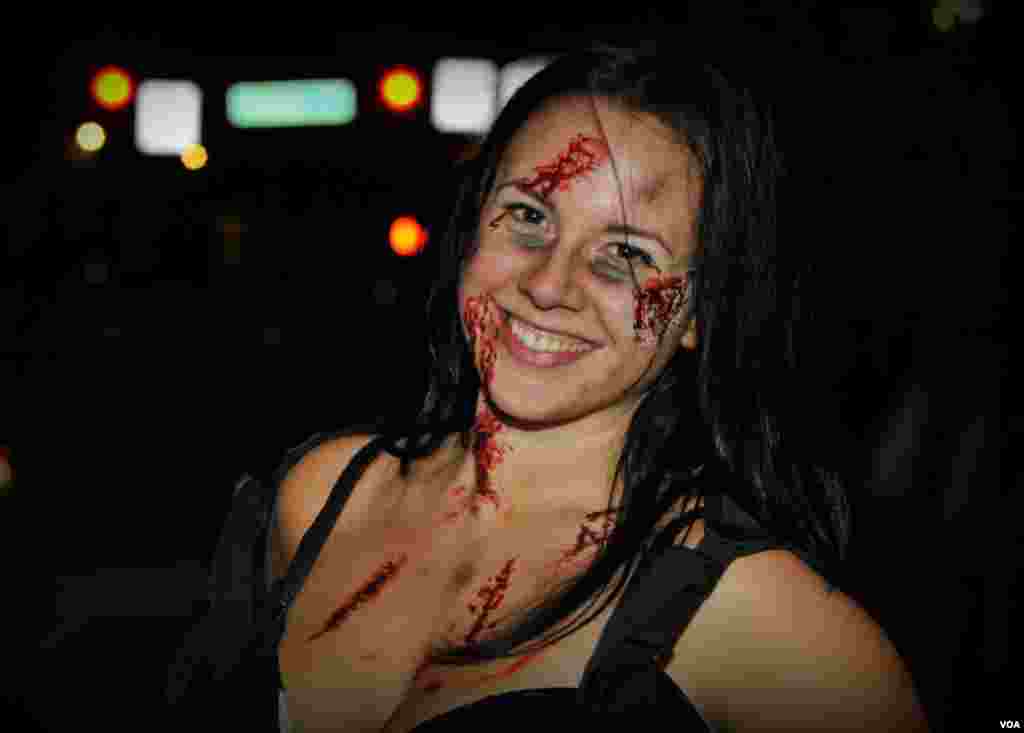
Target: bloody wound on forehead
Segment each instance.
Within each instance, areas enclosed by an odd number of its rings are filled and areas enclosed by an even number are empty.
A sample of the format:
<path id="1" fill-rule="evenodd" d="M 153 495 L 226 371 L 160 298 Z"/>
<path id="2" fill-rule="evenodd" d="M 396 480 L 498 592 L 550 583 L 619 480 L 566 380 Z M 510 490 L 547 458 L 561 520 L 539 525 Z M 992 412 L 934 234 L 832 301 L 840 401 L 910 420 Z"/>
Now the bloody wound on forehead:
<path id="1" fill-rule="evenodd" d="M 567 150 L 560 153 L 554 161 L 548 164 L 535 167 L 534 177 L 520 184 L 522 188 L 531 189 L 545 199 L 555 190 L 568 190 L 570 181 L 579 176 L 583 176 L 599 167 L 609 157 L 609 147 L 603 139 L 590 137 L 580 133 L 570 140 Z M 491 222 L 490 227 L 495 228 L 500 220 L 509 213 L 506 211 Z"/>

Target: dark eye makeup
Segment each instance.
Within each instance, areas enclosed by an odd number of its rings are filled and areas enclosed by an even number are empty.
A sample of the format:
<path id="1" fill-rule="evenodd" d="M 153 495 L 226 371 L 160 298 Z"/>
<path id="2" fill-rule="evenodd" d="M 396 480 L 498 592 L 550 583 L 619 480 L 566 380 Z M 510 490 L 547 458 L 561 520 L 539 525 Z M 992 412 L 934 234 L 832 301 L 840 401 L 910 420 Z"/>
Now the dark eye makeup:
<path id="1" fill-rule="evenodd" d="M 538 228 L 542 226 L 547 215 L 537 208 L 523 202 L 512 202 L 502 206 L 503 212 L 490 223 L 491 228 L 497 228 L 498 223 L 510 214 L 517 225 L 524 225 L 528 228 Z M 610 246 L 618 251 L 617 258 L 623 261 L 639 260 L 645 267 L 657 267 L 652 255 L 641 248 L 629 244 L 625 242 L 614 242 Z"/>

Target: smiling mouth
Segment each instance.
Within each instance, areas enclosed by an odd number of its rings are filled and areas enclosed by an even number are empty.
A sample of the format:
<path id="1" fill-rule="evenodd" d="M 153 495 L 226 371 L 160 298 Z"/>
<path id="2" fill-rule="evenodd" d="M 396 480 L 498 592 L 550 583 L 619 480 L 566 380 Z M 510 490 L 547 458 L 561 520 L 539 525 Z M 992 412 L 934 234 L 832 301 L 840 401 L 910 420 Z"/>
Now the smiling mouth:
<path id="1" fill-rule="evenodd" d="M 510 333 L 519 343 L 523 347 L 538 353 L 554 353 L 558 354 L 573 353 L 583 353 L 596 349 L 597 345 L 577 338 L 539 329 L 506 312 L 507 327 Z"/>
<path id="2" fill-rule="evenodd" d="M 518 316 L 505 308 L 499 306 L 503 319 L 507 322 L 514 320 L 526 328 L 531 330 L 537 333 L 570 342 L 578 343 L 596 348 L 604 344 L 584 337 L 562 332 L 554 331 L 546 329 L 527 320 Z"/>

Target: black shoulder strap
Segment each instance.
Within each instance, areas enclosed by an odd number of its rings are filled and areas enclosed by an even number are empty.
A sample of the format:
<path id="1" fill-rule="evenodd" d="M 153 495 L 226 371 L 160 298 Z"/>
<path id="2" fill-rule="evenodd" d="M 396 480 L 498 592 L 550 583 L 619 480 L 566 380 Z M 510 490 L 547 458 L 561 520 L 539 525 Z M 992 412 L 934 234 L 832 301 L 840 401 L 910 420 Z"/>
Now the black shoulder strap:
<path id="1" fill-rule="evenodd" d="M 703 509 L 685 513 L 667 526 L 655 541 L 652 552 L 641 561 L 629 582 L 600 639 L 594 654 L 588 663 L 580 689 L 589 698 L 606 698 L 624 678 L 654 675 L 670 656 L 678 639 L 704 601 L 711 593 L 732 561 L 740 557 L 777 546 L 775 539 L 760 532 L 757 523 L 723 494 L 705 497 Z M 680 529 L 701 516 L 704 520 L 704 536 L 695 548 L 674 544 L 673 540 Z M 610 688 L 607 680 L 618 680 Z"/>
<path id="2" fill-rule="evenodd" d="M 214 551 L 208 585 L 208 608 L 188 633 L 169 670 L 166 698 L 172 706 L 179 704 L 191 688 L 221 682 L 246 662 L 247 656 L 276 657 L 276 645 L 280 638 L 287 609 L 301 588 L 353 488 L 365 469 L 379 453 L 385 438 L 374 438 L 357 453 L 335 484 L 327 502 L 303 538 L 287 572 L 268 593 L 266 578 L 266 549 L 280 481 L 303 456 L 327 440 L 346 431 L 318 434 L 291 450 L 269 486 L 249 476 L 243 477 L 236 485 L 231 507 Z"/>
<path id="3" fill-rule="evenodd" d="M 355 485 L 366 469 L 378 456 L 386 437 L 377 436 L 358 451 L 336 482 L 326 503 L 312 524 L 304 534 L 286 574 L 275 584 L 270 593 L 275 614 L 283 614 L 290 606 L 301 589 L 335 524 Z"/>

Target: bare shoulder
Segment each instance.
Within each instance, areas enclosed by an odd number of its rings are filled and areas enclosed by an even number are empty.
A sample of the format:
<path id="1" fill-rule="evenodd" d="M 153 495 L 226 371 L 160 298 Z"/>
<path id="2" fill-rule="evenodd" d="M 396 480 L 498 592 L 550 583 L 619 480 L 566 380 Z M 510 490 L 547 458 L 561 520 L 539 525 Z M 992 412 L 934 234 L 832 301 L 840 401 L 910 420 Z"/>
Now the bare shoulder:
<path id="1" fill-rule="evenodd" d="M 282 575 L 290 563 L 303 536 L 325 505 L 335 484 L 354 457 L 374 436 L 366 434 L 341 435 L 325 442 L 306 454 L 283 478 L 277 491 L 277 518 L 272 540 L 275 578 Z M 381 461 L 377 460 L 368 467 L 345 507 L 345 515 L 349 517 L 359 513 L 360 504 L 365 503 L 366 488 L 380 478 Z"/>
<path id="2" fill-rule="evenodd" d="M 826 581 L 791 551 L 769 550 L 733 561 L 680 639 L 669 672 L 710 718 L 730 729 L 756 731 L 863 731 L 927 731 L 927 725 L 906 665 L 874 619 L 850 595 L 828 588 Z"/>

